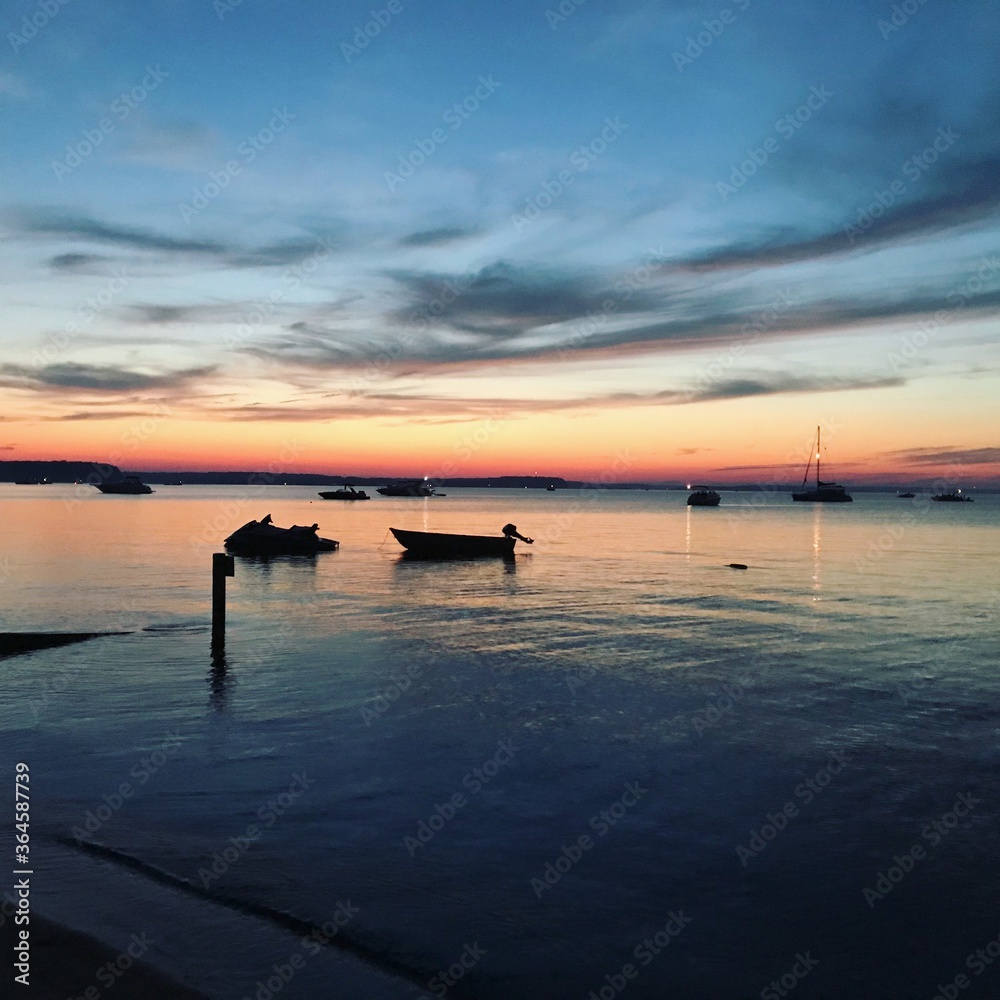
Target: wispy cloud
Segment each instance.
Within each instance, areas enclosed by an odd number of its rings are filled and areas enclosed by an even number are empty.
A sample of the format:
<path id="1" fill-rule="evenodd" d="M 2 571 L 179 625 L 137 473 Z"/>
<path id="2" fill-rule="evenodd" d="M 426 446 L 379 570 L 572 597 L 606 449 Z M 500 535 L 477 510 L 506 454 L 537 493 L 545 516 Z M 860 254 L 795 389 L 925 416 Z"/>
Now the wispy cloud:
<path id="1" fill-rule="evenodd" d="M 124 252 L 137 251 L 186 257 L 211 258 L 224 267 L 245 268 L 288 266 L 305 260 L 321 251 L 327 256 L 337 241 L 329 235 L 303 237 L 269 242 L 256 247 L 240 246 L 233 242 L 220 239 L 195 239 L 173 235 L 169 233 L 104 222 L 91 216 L 49 209 L 18 209 L 9 213 L 11 227 L 21 234 L 33 238 L 52 238 L 113 247 Z M 98 260 L 97 255 L 78 252 L 58 254 L 50 262 L 56 267 L 72 267 Z"/>
<path id="2" fill-rule="evenodd" d="M 24 103 L 32 100 L 33 95 L 26 84 L 20 78 L 9 72 L 0 72 L 0 101 L 5 101 L 11 103 Z"/>
<path id="3" fill-rule="evenodd" d="M 22 232 L 34 234 L 115 246 L 124 249 L 191 253 L 196 254 L 218 254 L 224 252 L 226 248 L 216 241 L 187 239 L 153 231 L 103 223 L 89 216 L 66 214 L 41 210 L 21 210 L 12 216 Z"/>
<path id="4" fill-rule="evenodd" d="M 76 363 L 63 363 L 36 367 L 8 364 L 0 365 L 0 384 L 15 388 L 45 390 L 77 390 L 118 393 L 142 390 L 178 388 L 198 379 L 207 377 L 215 372 L 215 368 L 210 366 L 149 374 L 124 368 Z"/>
<path id="5" fill-rule="evenodd" d="M 715 382 L 694 392 L 690 398 L 693 403 L 714 400 L 725 400 L 758 396 L 808 392 L 808 393 L 891 388 L 906 385 L 905 380 L 899 377 L 877 377 L 803 376 L 786 374 L 762 378 L 737 378 Z"/>
<path id="6" fill-rule="evenodd" d="M 961 448 L 957 447 L 944 447 L 940 448 L 922 448 L 888 452 L 887 457 L 891 460 L 900 461 L 913 465 L 924 465 L 933 466 L 949 464 L 962 465 L 977 465 L 1000 464 L 1000 447 Z"/>
<path id="7" fill-rule="evenodd" d="M 444 227 L 414 232 L 402 237 L 399 242 L 401 246 L 409 247 L 441 246 L 469 238 L 477 234 L 477 230 L 457 226 L 455 227 Z"/>
<path id="8" fill-rule="evenodd" d="M 856 204 L 849 206 L 840 225 L 816 234 L 807 234 L 791 225 L 764 231 L 676 262 L 676 266 L 696 271 L 709 270 L 770 267 L 817 260 L 834 255 L 868 251 L 917 238 L 930 238 L 945 231 L 976 223 L 983 223 L 1000 209 L 1000 156 L 990 156 L 943 165 L 939 168 L 936 186 L 923 196 L 908 200 L 899 199 L 887 207 L 876 204 L 877 218 L 866 219 L 863 226 L 858 224 L 861 214 L 874 199 L 869 192 Z"/>
<path id="9" fill-rule="evenodd" d="M 95 267 L 106 263 L 111 259 L 101 255 L 78 253 L 67 253 L 54 256 L 50 260 L 50 266 L 56 271 L 90 271 Z"/>

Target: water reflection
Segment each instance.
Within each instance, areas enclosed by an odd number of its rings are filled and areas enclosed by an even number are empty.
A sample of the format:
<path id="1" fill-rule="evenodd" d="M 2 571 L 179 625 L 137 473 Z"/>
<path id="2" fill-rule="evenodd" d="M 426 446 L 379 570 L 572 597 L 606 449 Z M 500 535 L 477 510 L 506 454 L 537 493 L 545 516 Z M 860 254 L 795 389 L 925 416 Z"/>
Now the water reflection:
<path id="1" fill-rule="evenodd" d="M 813 591 L 820 591 L 822 583 L 821 577 L 822 531 L 822 525 L 824 506 L 820 503 L 814 504 L 813 519 L 812 557 L 813 567 Z M 818 600 L 818 596 L 813 599 Z"/>
<path id="2" fill-rule="evenodd" d="M 214 711 L 220 712 L 225 709 L 228 695 L 227 684 L 228 663 L 225 650 L 224 638 L 222 641 L 213 641 L 211 645 L 211 667 L 209 675 L 209 684 L 210 688 L 209 703 Z"/>

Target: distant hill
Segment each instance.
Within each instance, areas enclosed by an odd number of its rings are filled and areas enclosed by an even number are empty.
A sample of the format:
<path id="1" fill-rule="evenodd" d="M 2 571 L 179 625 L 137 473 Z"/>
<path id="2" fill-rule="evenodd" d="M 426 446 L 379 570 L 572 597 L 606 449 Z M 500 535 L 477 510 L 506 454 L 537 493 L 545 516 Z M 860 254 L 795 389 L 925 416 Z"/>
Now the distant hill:
<path id="1" fill-rule="evenodd" d="M 101 482 L 107 479 L 121 478 L 122 472 L 117 466 L 91 462 L 60 461 L 0 461 L 0 482 L 13 482 L 32 479 L 42 480 L 46 479 L 51 483 Z"/>

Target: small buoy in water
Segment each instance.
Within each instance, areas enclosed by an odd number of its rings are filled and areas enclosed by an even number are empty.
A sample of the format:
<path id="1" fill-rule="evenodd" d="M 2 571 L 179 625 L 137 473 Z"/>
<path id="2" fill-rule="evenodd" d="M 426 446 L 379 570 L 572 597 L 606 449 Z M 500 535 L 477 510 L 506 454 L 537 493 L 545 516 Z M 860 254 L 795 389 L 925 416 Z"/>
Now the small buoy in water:
<path id="1" fill-rule="evenodd" d="M 749 568 L 746 564 L 738 563 L 731 563 L 727 565 L 731 568 L 745 570 Z"/>

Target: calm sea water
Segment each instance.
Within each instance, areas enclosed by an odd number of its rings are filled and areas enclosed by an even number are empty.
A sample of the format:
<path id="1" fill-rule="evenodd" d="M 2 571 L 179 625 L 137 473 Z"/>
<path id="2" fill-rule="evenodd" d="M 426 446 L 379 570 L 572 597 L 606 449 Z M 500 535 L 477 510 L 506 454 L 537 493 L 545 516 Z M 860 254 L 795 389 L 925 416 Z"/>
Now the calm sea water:
<path id="1" fill-rule="evenodd" d="M 764 996 L 931 998 L 964 973 L 963 998 L 1000 996 L 1000 913 L 997 629 L 999 496 L 957 506 L 864 493 L 843 507 L 791 503 L 789 496 L 725 492 L 719 509 L 687 509 L 683 492 L 446 490 L 446 498 L 321 502 L 311 488 L 159 487 L 152 497 L 108 497 L 69 486 L 0 487 L 4 630 L 129 630 L 131 634 L 0 661 L 3 762 L 31 763 L 35 850 L 49 865 L 48 906 L 57 916 L 73 892 L 72 833 L 221 896 L 322 926 L 346 899 L 357 908 L 341 937 L 416 985 L 410 995 L 443 995 L 438 969 L 462 972 L 446 995 L 503 1000 L 540 997 L 733 998 Z M 225 661 L 209 657 L 210 556 L 233 527 L 267 513 L 280 525 L 316 522 L 342 549 L 312 558 L 235 561 Z M 401 560 L 388 526 L 493 533 L 508 521 L 537 540 L 512 562 L 416 563 Z M 211 967 L 173 962 L 212 997 L 249 997 L 271 963 L 207 923 Z M 121 927 L 139 928 L 138 869 L 115 900 Z M 283 987 L 282 996 L 323 996 L 305 974 Z"/>

